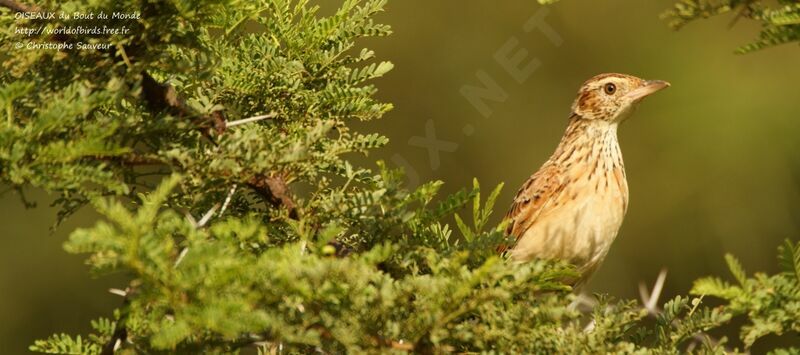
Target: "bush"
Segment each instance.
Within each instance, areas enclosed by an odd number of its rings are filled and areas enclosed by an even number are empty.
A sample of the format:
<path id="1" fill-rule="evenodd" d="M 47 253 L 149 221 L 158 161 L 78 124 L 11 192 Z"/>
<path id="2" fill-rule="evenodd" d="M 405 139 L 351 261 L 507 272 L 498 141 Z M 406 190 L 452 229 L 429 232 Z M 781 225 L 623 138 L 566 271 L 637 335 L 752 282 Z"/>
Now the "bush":
<path id="1" fill-rule="evenodd" d="M 704 334 L 741 315 L 750 321 L 741 334 L 747 347 L 766 334 L 799 331 L 800 245 L 787 242 L 780 251 L 785 273 L 747 278 L 738 263 L 728 257 L 737 285 L 714 278 L 699 280 L 692 291 L 697 297 L 677 297 L 660 308 L 601 297 L 588 315 L 578 311 L 576 296 L 560 280 L 575 274 L 568 265 L 540 261 L 515 267 L 494 253 L 497 245 L 507 242 L 502 225 L 487 225 L 500 186 L 483 198 L 479 184 L 450 196 L 436 197 L 442 182 L 430 182 L 412 190 L 402 186 L 402 175 L 378 162 L 375 167 L 355 166 L 351 158 L 386 144 L 385 136 L 352 132 L 350 122 L 379 119 L 392 105 L 376 101 L 371 80 L 387 73 L 393 65 L 375 60 L 373 51 L 356 45 L 358 38 L 388 36 L 390 28 L 372 19 L 385 5 L 385 0 L 347 0 L 332 16 L 319 16 L 317 7 L 301 0 L 221 1 L 197 0 L 143 1 L 78 0 L 47 3 L 47 11 L 140 13 L 140 17 L 115 22 L 131 31 L 107 36 L 68 34 L 25 36 L 12 30 L 25 25 L 60 29 L 87 23 L 72 19 L 15 20 L 11 12 L 42 10 L 4 0 L 0 41 L 9 54 L 0 77 L 0 105 L 7 115 L 0 127 L 0 179 L 18 189 L 30 186 L 59 193 L 60 221 L 88 203 L 106 217 L 91 228 L 75 230 L 64 245 L 68 252 L 86 254 L 93 273 L 126 272 L 131 285 L 117 292 L 125 298 L 113 315 L 93 322 L 94 333 L 84 337 L 59 334 L 30 346 L 33 351 L 52 353 L 236 352 L 250 347 L 262 352 L 365 352 L 676 353 L 688 350 L 713 353 L 725 352 L 725 338 L 716 340 Z M 107 50 L 24 51 L 10 47 L 17 41 L 114 44 Z M 472 217 L 457 217 L 457 236 L 445 221 L 471 203 Z M 710 308 L 702 304 L 705 295 L 721 298 L 726 306 Z"/>

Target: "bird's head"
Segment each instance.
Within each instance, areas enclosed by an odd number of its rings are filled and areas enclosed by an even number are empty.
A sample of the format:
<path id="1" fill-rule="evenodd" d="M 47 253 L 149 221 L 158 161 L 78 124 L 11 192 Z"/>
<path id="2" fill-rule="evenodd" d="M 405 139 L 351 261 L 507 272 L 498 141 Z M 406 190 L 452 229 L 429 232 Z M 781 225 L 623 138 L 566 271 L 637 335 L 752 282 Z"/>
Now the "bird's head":
<path id="1" fill-rule="evenodd" d="M 590 79 L 583 84 L 572 107 L 573 113 L 578 115 L 585 119 L 597 119 L 612 122 L 620 122 L 627 117 L 644 97 L 670 86 L 668 82 L 657 80 L 646 80 L 630 75 L 611 73 L 598 75 Z"/>

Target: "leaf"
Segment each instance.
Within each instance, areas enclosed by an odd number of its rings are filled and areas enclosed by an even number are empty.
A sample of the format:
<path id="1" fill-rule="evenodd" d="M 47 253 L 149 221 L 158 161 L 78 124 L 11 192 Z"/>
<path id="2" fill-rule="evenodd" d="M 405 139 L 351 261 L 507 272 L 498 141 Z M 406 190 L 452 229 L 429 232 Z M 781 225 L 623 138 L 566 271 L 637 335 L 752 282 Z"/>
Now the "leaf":
<path id="1" fill-rule="evenodd" d="M 492 213 L 496 200 L 500 193 L 503 187 L 503 183 L 499 183 L 492 191 L 487 199 L 481 212 L 480 220 L 478 225 L 476 225 L 476 230 L 482 231 Z"/>
<path id="2" fill-rule="evenodd" d="M 384 75 L 393 69 L 394 67 L 393 63 L 386 61 L 382 61 L 384 62 L 379 63 L 377 67 L 372 74 L 372 78 L 375 78 L 380 77 Z"/>
<path id="3" fill-rule="evenodd" d="M 797 26 L 800 22 L 800 5 L 784 1 L 777 2 L 786 5 L 782 7 L 777 7 L 771 2 L 756 0 L 743 1 L 739 0 L 676 0 L 672 8 L 662 13 L 661 18 L 667 20 L 670 27 L 676 30 L 695 20 L 709 18 L 713 16 L 735 12 L 735 15 L 730 23 L 734 24 L 742 19 L 748 19 L 761 25 L 762 29 L 757 40 L 752 43 L 739 47 L 734 53 L 742 54 L 781 44 L 800 41 L 800 30 Z"/>
<path id="4" fill-rule="evenodd" d="M 317 244 L 321 247 L 327 244 L 342 233 L 346 229 L 334 223 L 331 223 L 323 228 L 318 235 Z"/>
<path id="5" fill-rule="evenodd" d="M 438 219 L 447 216 L 466 205 L 474 196 L 474 190 L 468 190 L 462 189 L 457 192 L 445 198 L 443 201 L 439 202 L 433 212 L 433 218 Z"/>
<path id="6" fill-rule="evenodd" d="M 800 281 L 800 242 L 795 246 L 790 239 L 786 239 L 783 245 L 779 247 L 778 257 L 780 266 L 782 267 L 784 271 L 794 276 L 799 283 Z"/>
<path id="7" fill-rule="evenodd" d="M 86 341 L 79 336 L 73 338 L 66 334 L 56 334 L 45 340 L 38 340 L 28 348 L 32 351 L 53 354 L 85 354 L 87 355 L 100 354 L 101 347 L 97 344 L 94 344 Z"/>
<path id="8" fill-rule="evenodd" d="M 763 17 L 771 23 L 771 24 L 779 26 L 793 25 L 800 24 L 800 4 L 795 4 L 791 5 L 788 5 L 782 8 L 774 10 L 765 10 Z"/>
<path id="9" fill-rule="evenodd" d="M 471 242 L 474 238 L 474 234 L 467 225 L 466 225 L 458 214 L 454 215 L 456 222 L 457 226 L 465 238 L 467 242 Z"/>
<path id="10" fill-rule="evenodd" d="M 484 211 L 485 211 L 487 215 L 493 210 L 496 200 L 503 188 L 504 184 L 505 183 L 501 183 L 497 185 L 491 193 L 486 202 L 484 207 Z"/>
<path id="11" fill-rule="evenodd" d="M 746 286 L 747 278 L 746 274 L 740 263 L 734 256 L 730 254 L 726 254 L 725 259 L 730 271 L 734 277 L 739 283 L 742 287 Z"/>
<path id="12" fill-rule="evenodd" d="M 792 348 L 783 348 L 773 349 L 766 354 L 771 355 L 800 355 L 800 348 L 794 347 L 790 347 Z"/>
<path id="13" fill-rule="evenodd" d="M 733 286 L 718 278 L 714 277 L 707 277 L 696 280 L 695 281 L 691 290 L 690 293 L 694 295 L 703 296 L 707 295 L 721 298 L 729 300 L 735 298 L 741 294 L 741 288 Z"/>

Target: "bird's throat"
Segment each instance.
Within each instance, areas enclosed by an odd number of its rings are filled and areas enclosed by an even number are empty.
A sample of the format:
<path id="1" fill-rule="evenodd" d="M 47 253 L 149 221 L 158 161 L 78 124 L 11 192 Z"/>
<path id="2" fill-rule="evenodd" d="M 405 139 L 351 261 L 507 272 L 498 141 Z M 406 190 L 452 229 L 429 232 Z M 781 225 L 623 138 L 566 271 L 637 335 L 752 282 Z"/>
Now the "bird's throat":
<path id="1" fill-rule="evenodd" d="M 593 119 L 585 119 L 577 115 L 573 115 L 565 132 L 551 160 L 563 166 L 574 166 L 583 163 L 599 164 L 595 161 L 604 161 L 609 167 L 616 166 L 622 166 L 622 156 L 617 137 L 618 123 Z"/>

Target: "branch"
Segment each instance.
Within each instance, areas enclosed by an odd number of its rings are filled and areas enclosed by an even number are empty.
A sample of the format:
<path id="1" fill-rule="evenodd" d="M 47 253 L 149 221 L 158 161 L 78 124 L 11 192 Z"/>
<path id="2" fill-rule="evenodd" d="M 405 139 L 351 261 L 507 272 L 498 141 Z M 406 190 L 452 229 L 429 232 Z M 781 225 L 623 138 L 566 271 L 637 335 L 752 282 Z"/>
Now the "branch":
<path id="1" fill-rule="evenodd" d="M 224 112 L 220 111 L 214 111 L 210 116 L 194 114 L 177 92 L 173 86 L 156 81 L 148 72 L 142 71 L 142 84 L 143 94 L 149 110 L 154 113 L 164 112 L 165 111 L 174 116 L 191 118 L 203 133 L 210 141 L 214 142 L 211 135 L 212 131 L 218 134 L 225 132 L 226 124 Z"/>
<path id="2" fill-rule="evenodd" d="M 124 342 L 128 340 L 128 332 L 125 323 L 127 320 L 128 312 L 128 308 L 130 304 L 130 297 L 135 291 L 134 286 L 129 286 L 123 291 L 113 289 L 109 290 L 111 293 L 123 296 L 123 303 L 120 309 L 121 313 L 120 318 L 115 323 L 114 331 L 111 337 L 103 346 L 101 351 L 101 355 L 113 355 L 119 347 L 121 347 Z"/>
<path id="3" fill-rule="evenodd" d="M 289 212 L 289 217 L 293 219 L 298 219 L 299 217 L 297 206 L 292 197 L 284 177 L 279 176 L 257 176 L 252 178 L 247 181 L 247 185 L 259 194 L 263 198 L 275 207 L 285 206 Z"/>
<path id="4" fill-rule="evenodd" d="M 639 287 L 640 296 L 644 307 L 650 315 L 656 315 L 661 312 L 658 307 L 658 301 L 661 295 L 667 274 L 667 269 L 663 269 L 660 271 L 651 293 L 649 293 L 646 285 L 644 282 L 640 282 Z"/>
<path id="5" fill-rule="evenodd" d="M 257 116 L 239 120 L 234 121 L 226 122 L 225 127 L 231 127 L 242 124 L 259 121 L 261 120 L 273 118 L 277 116 L 276 112 L 271 112 L 271 113 L 264 115 Z"/>
<path id="6" fill-rule="evenodd" d="M 667 269 L 662 269 L 659 274 L 653 288 L 652 292 L 648 292 L 648 288 L 644 282 L 640 282 L 639 287 L 640 296 L 643 303 L 643 308 L 647 311 L 649 315 L 655 318 L 663 312 L 658 305 L 658 300 L 662 293 L 667 273 Z M 688 346 L 694 347 L 696 342 L 708 341 L 715 346 L 719 344 L 719 340 L 702 331 L 692 335 L 694 341 Z M 725 347 L 725 353 L 734 353 L 732 350 Z"/>
<path id="7" fill-rule="evenodd" d="M 38 7 L 21 4 L 13 0 L 0 0 L 0 6 L 8 8 L 16 12 L 37 12 L 41 10 Z"/>
<path id="8" fill-rule="evenodd" d="M 166 111 L 178 117 L 192 116 L 190 110 L 171 85 L 159 83 L 146 72 L 144 72 L 142 81 L 145 98 L 151 111 Z M 289 217 L 296 220 L 299 216 L 297 206 L 292 197 L 288 185 L 282 176 L 260 176 L 249 179 L 246 184 L 276 208 L 283 206 L 289 211 Z M 223 111 L 214 111 L 211 116 L 201 116 L 194 120 L 205 136 L 214 144 L 212 133 L 223 134 L 228 125 Z M 232 122 L 231 126 L 242 124 L 275 117 L 275 113 L 268 114 Z"/>
<path id="9" fill-rule="evenodd" d="M 135 154 L 125 154 L 127 155 L 113 156 L 92 156 L 91 158 L 95 160 L 111 162 L 126 165 L 132 166 L 153 165 L 163 165 L 167 163 L 158 159 L 139 155 Z"/>

